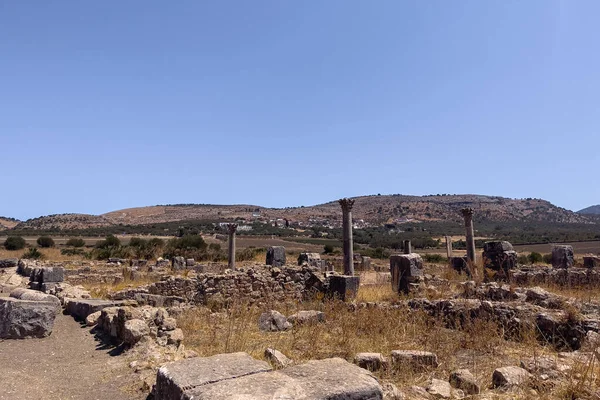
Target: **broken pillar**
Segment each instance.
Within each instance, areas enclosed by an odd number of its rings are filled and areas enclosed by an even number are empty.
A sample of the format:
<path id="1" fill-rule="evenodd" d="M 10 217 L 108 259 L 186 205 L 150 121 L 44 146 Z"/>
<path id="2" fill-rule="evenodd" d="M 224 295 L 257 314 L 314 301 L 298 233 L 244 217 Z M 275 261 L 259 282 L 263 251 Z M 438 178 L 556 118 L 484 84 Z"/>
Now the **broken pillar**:
<path id="1" fill-rule="evenodd" d="M 413 253 L 411 254 L 392 255 L 390 258 L 390 267 L 392 286 L 393 290 L 399 293 L 408 293 L 413 285 L 419 284 L 423 278 L 423 262 L 420 255 Z"/>
<path id="2" fill-rule="evenodd" d="M 411 242 L 410 240 L 404 240 L 403 245 L 404 254 L 410 254 L 412 253 Z"/>
<path id="3" fill-rule="evenodd" d="M 281 246 L 272 246 L 267 249 L 266 260 L 266 264 L 271 266 L 278 267 L 285 265 L 286 259 L 285 247 Z"/>
<path id="4" fill-rule="evenodd" d="M 353 254 L 352 221 L 352 215 L 351 211 L 354 204 L 355 200 L 345 198 L 338 201 L 342 208 L 343 219 L 342 236 L 343 234 L 344 271 L 344 275 L 348 275 L 350 276 L 354 275 Z"/>
<path id="5" fill-rule="evenodd" d="M 446 244 L 447 257 L 449 260 L 452 256 L 452 240 L 451 236 L 445 236 Z"/>
<path id="6" fill-rule="evenodd" d="M 233 223 L 229 223 L 231 224 L 227 224 L 229 238 L 228 236 L 228 268 L 233 270 L 235 267 L 236 243 L 235 245 L 236 232 L 238 225 Z"/>
<path id="7" fill-rule="evenodd" d="M 462 216 L 463 214 L 464 220 L 466 233 L 466 237 L 467 257 L 470 262 L 474 263 L 476 262 L 475 247 L 474 235 L 473 220 L 473 214 L 474 212 L 472 208 L 465 208 L 461 209 Z"/>
<path id="8" fill-rule="evenodd" d="M 574 256 L 573 247 L 569 245 L 555 245 L 552 249 L 552 266 L 555 268 L 568 268 L 573 267 L 574 263 Z"/>

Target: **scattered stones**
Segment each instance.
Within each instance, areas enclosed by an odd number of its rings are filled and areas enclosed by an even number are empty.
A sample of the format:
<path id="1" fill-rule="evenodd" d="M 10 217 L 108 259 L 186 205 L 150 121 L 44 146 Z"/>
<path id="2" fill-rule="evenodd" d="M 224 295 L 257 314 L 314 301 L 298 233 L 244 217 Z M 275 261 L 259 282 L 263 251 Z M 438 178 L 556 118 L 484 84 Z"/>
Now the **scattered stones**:
<path id="1" fill-rule="evenodd" d="M 480 387 L 472 373 L 467 369 L 460 369 L 453 371 L 450 375 L 449 382 L 454 388 L 463 390 L 465 394 L 471 395 L 475 395 L 480 393 Z"/>
<path id="2" fill-rule="evenodd" d="M 131 345 L 133 345 L 139 341 L 142 337 L 150 333 L 149 329 L 147 325 L 143 320 L 137 319 L 133 319 L 125 321 L 122 333 L 122 338 L 124 343 Z"/>
<path id="3" fill-rule="evenodd" d="M 272 332 L 279 331 L 283 331 L 287 330 L 292 327 L 292 323 L 288 322 L 285 316 L 277 311 L 273 310 L 261 314 L 259 318 L 259 329 L 262 331 L 268 331 Z"/>
<path id="4" fill-rule="evenodd" d="M 569 268 L 573 267 L 574 263 L 574 256 L 573 247 L 569 245 L 555 245 L 552 249 L 552 266 L 555 268 Z"/>
<path id="5" fill-rule="evenodd" d="M 266 264 L 271 266 L 278 267 L 285 265 L 286 259 L 285 247 L 281 246 L 272 246 L 267 249 L 266 260 Z"/>
<path id="6" fill-rule="evenodd" d="M 392 364 L 395 368 L 399 368 L 408 367 L 414 370 L 421 370 L 429 368 L 438 368 L 438 359 L 436 354 L 430 352 L 414 350 L 395 350 L 391 352 Z"/>
<path id="7" fill-rule="evenodd" d="M 307 265 L 316 268 L 322 271 L 327 269 L 327 264 L 326 260 L 322 260 L 319 253 L 300 253 L 298 260 L 298 266 Z"/>
<path id="8" fill-rule="evenodd" d="M 433 378 L 429 383 L 426 389 L 428 393 L 436 399 L 447 399 L 451 398 L 451 386 L 449 382 L 438 379 Z"/>
<path id="9" fill-rule="evenodd" d="M 85 321 L 88 315 L 104 309 L 105 308 L 122 306 L 132 304 L 131 301 L 123 300 L 117 301 L 97 299 L 67 299 L 65 302 L 65 308 L 67 312 L 77 320 L 81 321 Z"/>
<path id="10" fill-rule="evenodd" d="M 99 319 L 101 315 L 101 311 L 97 311 L 93 313 L 92 313 L 87 316 L 85 320 L 86 324 L 86 326 L 91 327 L 97 325 Z"/>
<path id="11" fill-rule="evenodd" d="M 323 312 L 314 310 L 303 310 L 305 311 L 300 311 L 286 318 L 293 325 L 325 322 L 325 315 Z"/>
<path id="12" fill-rule="evenodd" d="M 278 350 L 270 348 L 265 349 L 265 358 L 277 369 L 285 368 L 293 363 L 293 360 L 290 359 Z"/>
<path id="13" fill-rule="evenodd" d="M 496 369 L 493 373 L 492 379 L 493 387 L 498 388 L 509 388 L 524 385 L 530 380 L 532 376 L 529 372 L 524 369 L 520 367 L 514 366 L 509 366 Z"/>
<path id="14" fill-rule="evenodd" d="M 423 278 L 423 262 L 421 256 L 415 253 L 410 254 L 391 255 L 390 259 L 390 267 L 392 279 L 392 289 L 399 293 L 409 293 L 412 284 L 417 284 L 421 282 Z"/>
<path id="15" fill-rule="evenodd" d="M 10 297 L 0 297 L 0 339 L 10 339 L 41 338 L 50 335 L 52 331 L 56 314 L 56 307 L 54 303 L 50 302 L 23 300 Z"/>
<path id="16" fill-rule="evenodd" d="M 357 353 L 354 359 L 354 363 L 360 367 L 368 370 L 373 372 L 381 369 L 388 366 L 389 364 L 386 358 L 380 353 Z"/>
<path id="17" fill-rule="evenodd" d="M 599 268 L 600 266 L 600 257 L 598 256 L 584 256 L 583 259 L 583 264 L 584 268 Z"/>

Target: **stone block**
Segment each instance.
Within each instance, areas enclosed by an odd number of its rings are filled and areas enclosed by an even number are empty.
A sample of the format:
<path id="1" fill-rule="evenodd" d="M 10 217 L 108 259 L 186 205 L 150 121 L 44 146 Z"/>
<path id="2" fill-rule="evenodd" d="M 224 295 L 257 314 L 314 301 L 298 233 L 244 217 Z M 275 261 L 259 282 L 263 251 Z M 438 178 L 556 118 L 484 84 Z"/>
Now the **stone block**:
<path id="1" fill-rule="evenodd" d="M 328 278 L 328 291 L 327 293 L 330 298 L 334 298 L 338 299 L 342 301 L 351 301 L 355 299 L 358 293 L 360 281 L 360 278 L 357 276 L 337 275 L 333 275 Z"/>
<path id="2" fill-rule="evenodd" d="M 246 353 L 240 353 L 221 354 L 209 357 L 197 357 L 166 364 L 158 370 L 155 391 L 155 398 L 163 400 L 170 400 L 191 399 L 190 394 L 194 389 L 224 381 L 229 384 L 236 378 L 273 370 L 268 363 L 254 359 Z M 204 397 L 192 397 L 197 400 Z"/>
<path id="3" fill-rule="evenodd" d="M 50 335 L 52 331 L 56 314 L 56 309 L 55 304 L 48 302 L 25 300 L 18 299 L 11 297 L 0 297 L 0 339 L 9 339 L 40 338 Z"/>
<path id="4" fill-rule="evenodd" d="M 377 371 L 383 368 L 388 366 L 388 362 L 386 358 L 380 353 L 357 353 L 354 359 L 354 363 L 360 367 L 366 369 L 370 371 Z"/>
<path id="5" fill-rule="evenodd" d="M 301 253 L 298 257 L 298 265 L 300 266 L 304 264 L 305 263 L 309 265 L 313 262 L 317 260 L 321 260 L 320 254 L 318 253 L 308 253 L 304 252 L 306 253 Z"/>
<path id="6" fill-rule="evenodd" d="M 513 249 L 513 245 L 506 241 L 491 241 L 489 242 L 485 242 L 482 255 L 485 267 L 497 271 L 503 271 L 506 276 L 507 276 L 509 270 L 516 268 L 517 264 L 517 254 Z"/>
<path id="7" fill-rule="evenodd" d="M 454 388 L 463 390 L 467 395 L 475 395 L 480 394 L 480 387 L 472 373 L 467 369 L 459 369 L 454 371 L 450 375 L 449 382 Z"/>
<path id="8" fill-rule="evenodd" d="M 182 270 L 186 268 L 186 261 L 184 257 L 179 256 L 177 257 L 173 257 L 172 260 L 172 268 L 175 270 Z"/>
<path id="9" fill-rule="evenodd" d="M 390 267 L 392 279 L 392 286 L 393 290 L 399 293 L 408 293 L 412 284 L 415 284 L 421 282 L 423 275 L 423 262 L 421 256 L 415 253 L 410 254 L 392 255 L 390 258 Z"/>
<path id="10" fill-rule="evenodd" d="M 573 247 L 568 245 L 555 245 L 552 249 L 552 266 L 555 268 L 569 268 L 573 267 L 574 263 L 574 256 Z"/>
<path id="11" fill-rule="evenodd" d="M 598 256 L 584 256 L 583 259 L 583 264 L 585 268 L 596 268 L 600 267 L 600 257 Z"/>
<path id="12" fill-rule="evenodd" d="M 53 304 L 55 308 L 55 312 L 58 314 L 62 309 L 60 300 L 55 296 L 24 288 L 17 288 L 11 291 L 10 296 L 17 299 L 34 301 L 43 302 L 47 302 Z"/>
<path id="13" fill-rule="evenodd" d="M 271 311 L 263 313 L 260 315 L 258 324 L 261 331 L 271 332 L 287 330 L 292 327 L 292 323 L 288 322 L 285 316 L 277 311 L 271 309 Z"/>
<path id="14" fill-rule="evenodd" d="M 430 352 L 414 350 L 395 350 L 391 352 L 392 363 L 395 368 L 401 368 L 405 366 L 414 370 L 421 370 L 432 367 L 437 369 L 438 365 L 438 359 L 436 354 Z"/>
<path id="15" fill-rule="evenodd" d="M 194 267 L 196 263 L 194 259 L 192 258 L 188 259 L 186 259 L 186 267 L 190 268 Z"/>
<path id="16" fill-rule="evenodd" d="M 323 312 L 315 310 L 304 310 L 296 313 L 288 317 L 287 319 L 291 324 L 296 325 L 316 323 L 325 322 L 325 315 Z"/>
<path id="17" fill-rule="evenodd" d="M 290 359 L 278 350 L 270 348 L 267 348 L 264 354 L 266 359 L 270 361 L 273 366 L 278 369 L 284 368 L 292 364 L 293 360 Z"/>
<path id="18" fill-rule="evenodd" d="M 494 388 L 507 388 L 520 386 L 526 384 L 532 376 L 529 372 L 524 369 L 520 367 L 513 366 L 497 368 L 493 373 L 492 380 Z"/>
<path id="19" fill-rule="evenodd" d="M 65 308 L 67 312 L 77 320 L 82 321 L 86 320 L 87 316 L 108 307 L 115 307 L 120 306 L 129 305 L 133 302 L 129 300 L 117 300 L 117 301 L 97 299 L 67 299 L 65 302 Z"/>
<path id="20" fill-rule="evenodd" d="M 64 267 L 37 267 L 32 270 L 30 277 L 30 281 L 41 284 L 46 283 L 54 283 L 63 282 L 64 278 Z"/>
<path id="21" fill-rule="evenodd" d="M 18 266 L 18 261 L 20 261 L 16 258 L 8 258 L 4 259 L 0 259 L 0 268 L 13 268 Z"/>
<path id="22" fill-rule="evenodd" d="M 281 246 L 272 246 L 267 249 L 266 260 L 266 264 L 276 267 L 280 267 L 286 264 L 286 258 L 285 247 Z"/>
<path id="23" fill-rule="evenodd" d="M 184 399 L 204 400 L 208 399 L 215 400 L 237 399 L 252 400 L 277 399 L 330 400 L 383 400 L 383 393 L 382 388 L 370 372 L 339 358 L 314 361 L 310 361 L 304 364 L 289 367 L 275 372 L 251 374 L 227 381 L 222 380 L 212 384 L 197 387 L 185 393 Z"/>

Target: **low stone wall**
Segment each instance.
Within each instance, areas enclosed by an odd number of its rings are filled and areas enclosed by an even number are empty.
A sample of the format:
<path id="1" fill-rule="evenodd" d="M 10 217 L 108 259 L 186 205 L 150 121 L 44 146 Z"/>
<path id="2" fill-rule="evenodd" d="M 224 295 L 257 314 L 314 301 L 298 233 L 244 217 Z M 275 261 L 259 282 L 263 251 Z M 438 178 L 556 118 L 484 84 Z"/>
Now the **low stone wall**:
<path id="1" fill-rule="evenodd" d="M 315 268 L 309 266 L 293 267 L 287 267 L 254 266 L 247 268 L 242 268 L 222 274 L 203 273 L 193 277 L 173 277 L 142 287 L 118 292 L 113 295 L 114 299 L 137 299 L 151 295 L 158 296 L 163 296 L 197 304 L 212 305 L 226 304 L 238 299 L 252 303 L 259 301 L 273 301 L 300 300 L 309 296 L 315 292 L 324 290 L 326 283 L 325 276 Z"/>
<path id="2" fill-rule="evenodd" d="M 509 278 L 510 282 L 520 285 L 538 285 L 543 284 L 547 285 L 568 286 L 589 286 L 600 285 L 600 270 L 585 268 L 562 268 L 540 267 L 524 267 L 509 271 Z"/>

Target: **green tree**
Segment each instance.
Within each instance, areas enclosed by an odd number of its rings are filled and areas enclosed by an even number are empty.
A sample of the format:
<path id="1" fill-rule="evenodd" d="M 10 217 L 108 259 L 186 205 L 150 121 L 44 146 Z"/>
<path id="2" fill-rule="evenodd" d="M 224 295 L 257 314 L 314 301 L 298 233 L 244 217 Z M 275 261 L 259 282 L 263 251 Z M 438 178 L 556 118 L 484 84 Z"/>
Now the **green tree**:
<path id="1" fill-rule="evenodd" d="M 55 245 L 55 243 L 53 239 L 49 236 L 41 236 L 36 241 L 39 246 L 43 248 L 47 248 L 54 247 Z"/>
<path id="2" fill-rule="evenodd" d="M 18 236 L 10 236 L 4 241 L 4 246 L 6 250 L 19 250 L 23 249 L 26 245 L 25 241 L 22 237 Z"/>

